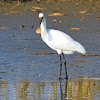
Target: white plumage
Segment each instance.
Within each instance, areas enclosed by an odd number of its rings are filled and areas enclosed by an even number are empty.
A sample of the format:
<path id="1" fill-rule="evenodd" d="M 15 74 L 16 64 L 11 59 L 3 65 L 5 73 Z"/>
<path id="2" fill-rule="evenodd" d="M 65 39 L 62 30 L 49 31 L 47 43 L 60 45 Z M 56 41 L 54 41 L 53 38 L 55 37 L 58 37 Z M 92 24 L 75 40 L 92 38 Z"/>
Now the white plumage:
<path id="1" fill-rule="evenodd" d="M 40 13 L 39 16 L 40 20 L 40 24 L 39 27 L 41 30 L 41 37 L 46 44 L 51 48 L 54 50 L 56 50 L 58 54 L 63 54 L 61 53 L 66 54 L 73 54 L 74 52 L 78 52 L 83 54 L 87 53 L 86 52 L 83 46 L 78 42 L 74 40 L 68 35 L 65 33 L 58 30 L 51 29 L 47 29 L 46 26 L 46 21 L 45 17 L 43 13 Z"/>
<path id="2" fill-rule="evenodd" d="M 84 48 L 81 44 L 74 40 L 68 35 L 65 33 L 58 30 L 51 29 L 47 29 L 46 26 L 46 20 L 43 13 L 41 13 L 39 14 L 39 18 L 40 18 L 44 17 L 43 18 L 41 22 L 40 29 L 41 27 L 41 36 L 44 42 L 51 48 L 57 51 L 59 55 L 60 54 L 63 52 L 65 54 L 71 54 L 76 51 L 77 52 L 84 54 L 86 53 L 85 49 Z"/>

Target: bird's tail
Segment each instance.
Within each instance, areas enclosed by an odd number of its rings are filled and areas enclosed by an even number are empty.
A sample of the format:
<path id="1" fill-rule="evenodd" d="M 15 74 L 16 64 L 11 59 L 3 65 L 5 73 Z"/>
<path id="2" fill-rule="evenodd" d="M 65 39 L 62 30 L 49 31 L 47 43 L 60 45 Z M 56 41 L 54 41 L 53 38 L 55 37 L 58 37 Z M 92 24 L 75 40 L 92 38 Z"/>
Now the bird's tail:
<path id="1" fill-rule="evenodd" d="M 77 45 L 76 51 L 80 53 L 85 54 L 86 52 L 85 48 L 79 43 L 76 41 L 76 45 Z"/>

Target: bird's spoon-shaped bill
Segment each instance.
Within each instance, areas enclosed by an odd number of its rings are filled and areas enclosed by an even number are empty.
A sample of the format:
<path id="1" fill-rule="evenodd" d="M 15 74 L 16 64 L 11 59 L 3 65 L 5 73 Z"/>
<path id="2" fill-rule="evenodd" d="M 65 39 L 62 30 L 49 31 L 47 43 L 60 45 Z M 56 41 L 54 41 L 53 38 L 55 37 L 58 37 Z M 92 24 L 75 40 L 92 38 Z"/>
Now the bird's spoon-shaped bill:
<path id="1" fill-rule="evenodd" d="M 41 33 L 41 29 L 38 27 L 36 31 L 37 34 L 40 34 Z"/>

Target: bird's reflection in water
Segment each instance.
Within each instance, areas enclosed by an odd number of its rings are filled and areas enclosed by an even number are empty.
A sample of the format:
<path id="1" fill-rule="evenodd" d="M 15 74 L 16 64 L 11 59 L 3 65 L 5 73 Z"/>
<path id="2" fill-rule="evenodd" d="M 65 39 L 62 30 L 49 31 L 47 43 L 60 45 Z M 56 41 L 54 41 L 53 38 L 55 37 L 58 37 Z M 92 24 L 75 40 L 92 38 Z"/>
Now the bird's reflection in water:
<path id="1" fill-rule="evenodd" d="M 67 80 L 59 79 L 60 85 L 61 96 L 61 100 L 65 100 L 65 98 L 67 98 L 67 88 L 68 80 L 66 79 Z M 66 99 L 66 100 L 67 100 L 68 99 Z"/>

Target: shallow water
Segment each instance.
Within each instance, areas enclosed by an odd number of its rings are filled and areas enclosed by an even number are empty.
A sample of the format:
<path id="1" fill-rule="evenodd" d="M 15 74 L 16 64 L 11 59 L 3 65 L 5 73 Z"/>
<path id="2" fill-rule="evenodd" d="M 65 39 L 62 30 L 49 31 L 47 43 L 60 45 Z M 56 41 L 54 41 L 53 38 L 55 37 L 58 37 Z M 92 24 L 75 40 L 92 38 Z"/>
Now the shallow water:
<path id="1" fill-rule="evenodd" d="M 87 78 L 83 78 L 72 80 L 67 81 L 65 80 L 46 82 L 47 81 L 43 82 L 39 81 L 41 82 L 26 81 L 14 82 L 3 81 L 0 81 L 0 96 L 1 100 L 99 100 L 100 98 L 100 80 L 99 80 L 95 78 L 90 78 L 92 79 L 85 77 Z"/>
<path id="2" fill-rule="evenodd" d="M 54 51 L 49 48 L 41 39 L 40 35 L 37 35 L 35 32 L 38 26 L 39 21 L 38 20 L 38 13 L 36 12 L 27 11 L 23 13 L 19 14 L 16 14 L 0 15 L 0 100 L 63 100 L 65 97 L 65 100 L 99 100 L 100 98 L 100 31 L 99 27 L 100 25 L 99 18 L 100 16 L 99 11 L 88 11 L 87 15 L 85 14 L 81 14 L 77 13 L 81 10 L 78 11 L 71 9 L 67 12 L 68 10 L 63 9 L 60 5 L 60 11 L 64 12 L 64 13 L 68 13 L 68 15 L 59 17 L 52 17 L 46 16 L 49 14 L 53 12 L 54 3 L 52 8 L 50 10 L 51 2 L 49 7 L 49 5 L 48 4 L 48 9 L 44 11 L 45 15 L 47 19 L 47 24 L 48 28 L 52 28 L 64 31 L 65 32 L 71 36 L 71 37 L 79 42 L 85 47 L 87 52 L 86 55 L 82 55 L 76 53 L 72 55 L 66 55 L 68 73 L 69 79 L 67 80 L 68 81 L 64 80 L 59 81 L 59 55 Z M 71 30 L 68 28 L 72 28 L 74 27 L 82 29 L 80 30 Z M 65 77 L 64 66 L 62 75 L 63 79 Z M 84 17 L 85 17 L 85 21 L 79 21 Z M 36 5 L 39 6 L 39 4 Z"/>

